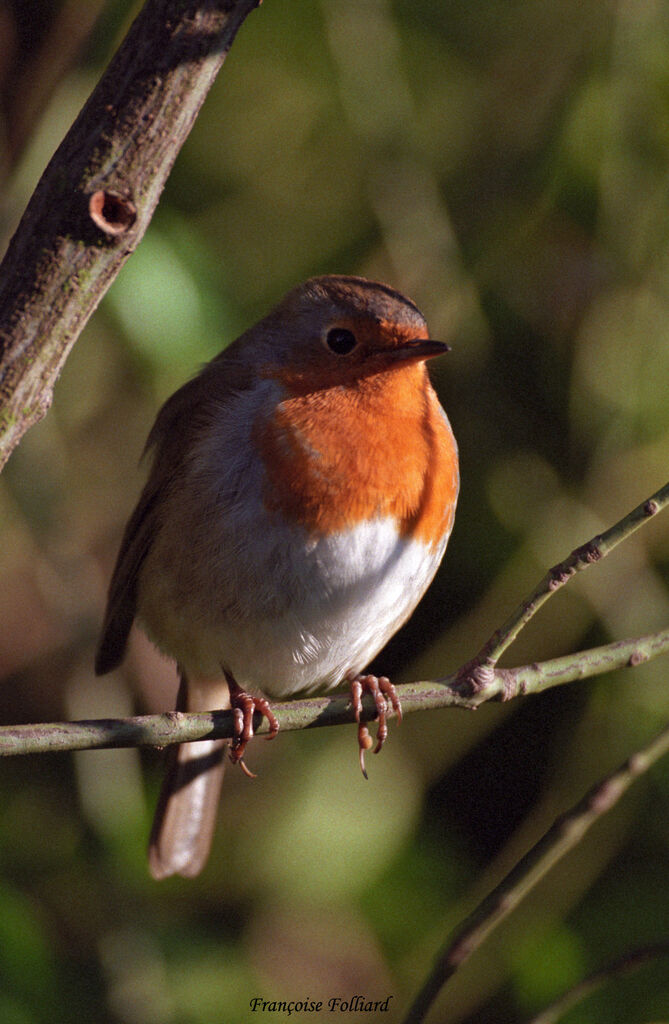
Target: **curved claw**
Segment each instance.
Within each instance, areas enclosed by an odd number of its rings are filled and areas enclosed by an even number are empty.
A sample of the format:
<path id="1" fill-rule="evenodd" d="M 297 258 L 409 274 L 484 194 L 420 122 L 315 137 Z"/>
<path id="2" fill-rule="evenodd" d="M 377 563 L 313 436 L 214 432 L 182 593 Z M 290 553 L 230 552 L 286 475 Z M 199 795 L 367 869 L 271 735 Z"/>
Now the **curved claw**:
<path id="1" fill-rule="evenodd" d="M 389 703 L 397 716 L 399 724 L 402 719 L 401 705 L 393 685 L 387 677 L 378 677 L 371 675 L 358 676 L 351 680 L 351 698 L 356 720 L 359 724 L 358 735 L 360 765 L 363 776 L 367 779 L 367 775 L 364 759 L 364 753 L 371 747 L 373 742 L 366 724 L 359 722 L 362 710 L 362 692 L 368 692 L 373 696 L 376 707 L 378 725 L 376 743 L 373 753 L 379 753 L 388 735 L 387 718 Z"/>
<path id="2" fill-rule="evenodd" d="M 248 778 L 253 779 L 257 778 L 256 773 L 251 772 L 247 766 L 242 758 L 240 758 L 237 763 L 238 763 L 240 768 L 243 772 Z"/>
<path id="3" fill-rule="evenodd" d="M 372 739 L 366 724 L 360 723 L 358 730 L 359 758 L 360 768 L 365 779 L 369 778 L 368 777 L 365 765 L 365 751 L 370 749 L 373 743 Z"/>
<path id="4" fill-rule="evenodd" d="M 234 718 L 234 734 L 229 753 L 230 760 L 234 764 L 239 764 L 246 775 L 251 778 L 257 777 L 248 768 L 243 759 L 246 747 L 249 741 L 254 735 L 253 716 L 256 711 L 266 718 L 269 724 L 269 731 L 267 739 L 275 738 L 279 730 L 279 725 L 267 699 L 260 696 L 255 696 L 243 690 L 235 683 L 230 683 L 230 700 Z"/>

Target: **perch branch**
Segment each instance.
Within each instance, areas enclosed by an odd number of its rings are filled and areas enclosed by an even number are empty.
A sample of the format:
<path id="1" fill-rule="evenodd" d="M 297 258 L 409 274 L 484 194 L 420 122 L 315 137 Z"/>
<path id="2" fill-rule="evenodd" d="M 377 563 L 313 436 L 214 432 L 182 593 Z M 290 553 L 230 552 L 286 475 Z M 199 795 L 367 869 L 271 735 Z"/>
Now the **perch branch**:
<path id="1" fill-rule="evenodd" d="M 27 429 L 44 416 L 50 404 L 55 381 L 75 340 L 125 261 L 144 235 L 172 166 L 243 20 L 261 0 L 148 0 L 99 83 L 47 167 L 33 195 L 0 267 L 0 469 Z"/>
<path id="2" fill-rule="evenodd" d="M 621 767 L 598 784 L 570 811 L 558 819 L 550 829 L 459 927 L 439 955 L 432 971 L 408 1012 L 402 1024 L 421 1024 L 443 985 L 512 911 L 545 874 L 566 854 L 575 847 L 592 825 L 616 804 L 633 782 L 669 751 L 669 726 L 644 748 L 630 757 Z"/>
<path id="3" fill-rule="evenodd" d="M 404 713 L 450 707 L 474 709 L 487 700 L 508 700 L 515 696 L 539 692 L 554 686 L 619 668 L 636 666 L 669 650 L 669 629 L 659 633 L 618 642 L 537 664 L 511 669 L 496 669 L 484 688 L 469 696 L 463 696 L 458 686 L 459 672 L 438 681 L 405 684 L 396 687 Z M 233 734 L 233 715 L 228 711 L 206 713 L 187 713 L 175 712 L 127 718 L 8 726 L 0 727 L 0 756 L 133 746 L 163 746 L 206 738 L 230 738 Z M 306 699 L 271 705 L 282 732 L 356 722 L 348 694 L 330 697 Z M 362 720 L 369 721 L 376 717 L 376 708 L 372 696 L 363 697 Z M 258 736 L 268 732 L 268 722 L 256 715 Z"/>
<path id="4" fill-rule="evenodd" d="M 536 664 L 510 669 L 499 669 L 490 661 L 471 686 L 466 675 L 477 660 L 472 661 L 452 675 L 433 682 L 418 682 L 397 687 L 404 713 L 454 706 L 473 709 L 489 699 L 505 700 L 618 668 L 636 666 L 669 650 L 669 629 L 649 635 L 621 641 Z M 222 711 L 196 714 L 177 712 L 112 720 L 8 726 L 0 728 L 0 756 L 60 751 L 146 745 L 159 747 L 206 738 L 230 738 L 233 734 L 233 713 Z M 272 708 L 283 731 L 351 723 L 355 720 L 352 705 L 346 695 L 293 701 Z M 669 483 L 614 526 L 560 563 L 559 586 L 576 570 L 563 567 L 588 564 L 582 551 L 598 549 L 600 558 L 669 502 Z M 492 652 L 505 648 L 533 614 L 537 604 L 550 596 L 555 570 L 551 570 L 503 628 L 492 636 L 499 638 L 496 647 L 490 643 L 483 649 Z M 373 698 L 366 696 L 363 702 L 362 720 L 368 721 L 377 717 Z M 268 730 L 267 720 L 257 721 L 257 733 L 262 734 Z"/>

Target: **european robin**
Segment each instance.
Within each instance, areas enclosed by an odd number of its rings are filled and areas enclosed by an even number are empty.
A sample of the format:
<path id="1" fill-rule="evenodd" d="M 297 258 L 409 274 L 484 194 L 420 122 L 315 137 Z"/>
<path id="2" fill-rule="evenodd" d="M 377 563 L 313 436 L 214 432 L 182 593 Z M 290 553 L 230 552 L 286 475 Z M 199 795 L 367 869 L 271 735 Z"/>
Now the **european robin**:
<path id="1" fill-rule="evenodd" d="M 452 528 L 459 484 L 457 447 L 450 425 L 428 378 L 425 361 L 448 350 L 447 344 L 429 339 L 426 322 L 415 304 L 387 285 L 349 276 L 316 277 L 290 291 L 276 308 L 210 362 L 162 406 L 146 444 L 154 456 L 148 481 L 126 528 L 110 586 L 105 620 L 96 659 L 98 675 L 120 664 L 134 618 L 158 647 L 176 660 L 181 678 L 178 710 L 199 711 L 233 708 L 237 728 L 229 758 L 242 764 L 255 709 L 268 717 L 273 735 L 278 727 L 267 699 L 284 700 L 330 690 L 348 681 L 359 722 L 362 691 L 372 692 L 378 709 L 377 752 L 386 736 L 387 700 L 398 715 L 402 714 L 390 681 L 360 673 L 412 612 L 438 569 Z M 209 854 L 228 740 L 203 740 L 173 748 L 150 839 L 150 871 L 156 877 L 197 875 Z M 371 743 L 365 724 L 359 723 L 360 758 Z"/>

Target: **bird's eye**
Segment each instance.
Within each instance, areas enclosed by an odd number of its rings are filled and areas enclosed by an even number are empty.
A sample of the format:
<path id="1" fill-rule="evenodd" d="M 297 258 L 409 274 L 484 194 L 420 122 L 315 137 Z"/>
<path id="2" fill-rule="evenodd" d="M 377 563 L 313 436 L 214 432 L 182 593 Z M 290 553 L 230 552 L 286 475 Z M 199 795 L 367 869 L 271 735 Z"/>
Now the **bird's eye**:
<path id="1" fill-rule="evenodd" d="M 334 353 L 338 355 L 348 355 L 357 345 L 357 340 L 353 332 L 345 328 L 336 327 L 329 330 L 325 339 L 327 347 Z"/>

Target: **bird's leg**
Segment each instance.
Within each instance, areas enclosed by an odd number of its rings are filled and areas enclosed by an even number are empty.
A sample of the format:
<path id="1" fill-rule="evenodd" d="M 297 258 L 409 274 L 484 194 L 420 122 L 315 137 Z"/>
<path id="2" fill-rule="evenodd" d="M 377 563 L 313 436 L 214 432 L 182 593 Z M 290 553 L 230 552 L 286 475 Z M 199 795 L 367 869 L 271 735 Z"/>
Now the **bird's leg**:
<path id="1" fill-rule="evenodd" d="M 373 696 L 376 707 L 378 724 L 377 735 L 377 741 L 373 753 L 379 753 L 388 734 L 387 720 L 388 702 L 396 713 L 399 723 L 402 719 L 401 705 L 394 687 L 387 677 L 378 677 L 368 674 L 355 676 L 350 682 L 352 702 L 358 727 L 358 737 L 360 756 L 360 765 L 363 775 L 367 778 L 364 759 L 365 751 L 371 748 L 373 742 L 366 724 L 360 720 L 362 709 L 362 692 L 368 692 Z"/>
<path id="2" fill-rule="evenodd" d="M 230 705 L 233 713 L 234 723 L 234 736 L 231 743 L 229 755 L 232 764 L 239 764 L 245 774 L 251 777 L 255 777 L 245 764 L 243 759 L 247 743 L 254 736 L 253 719 L 254 712 L 258 712 L 267 719 L 270 728 L 266 739 L 273 739 L 279 731 L 279 725 L 268 700 L 261 696 L 255 696 L 240 688 L 232 676 L 226 673 L 230 694 Z"/>

